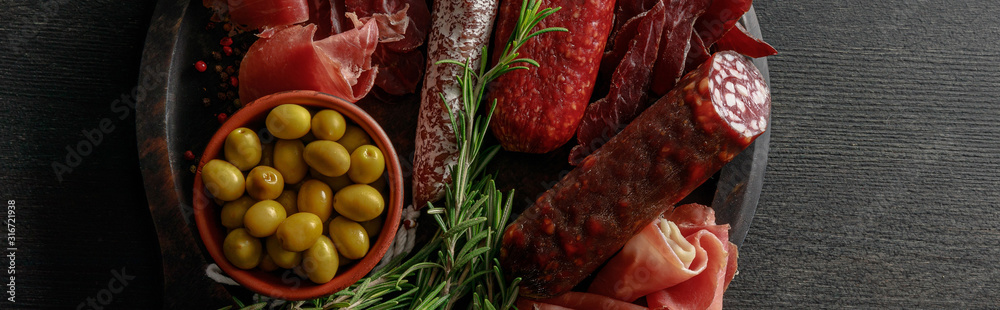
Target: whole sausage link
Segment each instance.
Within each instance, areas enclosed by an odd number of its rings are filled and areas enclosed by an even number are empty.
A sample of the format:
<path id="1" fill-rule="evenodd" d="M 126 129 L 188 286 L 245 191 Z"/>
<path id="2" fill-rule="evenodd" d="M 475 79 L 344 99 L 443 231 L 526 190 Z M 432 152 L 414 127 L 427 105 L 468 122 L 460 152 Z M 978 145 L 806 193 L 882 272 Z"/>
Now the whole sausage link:
<path id="1" fill-rule="evenodd" d="M 733 52 L 720 52 L 684 77 L 675 88 L 644 112 L 619 134 L 589 156 L 556 185 L 544 194 L 504 231 L 500 262 L 509 277 L 521 277 L 521 295 L 538 298 L 550 297 L 568 291 L 597 268 L 643 227 L 668 208 L 689 194 L 766 130 L 769 118 L 770 94 L 760 73 L 747 59 Z"/>

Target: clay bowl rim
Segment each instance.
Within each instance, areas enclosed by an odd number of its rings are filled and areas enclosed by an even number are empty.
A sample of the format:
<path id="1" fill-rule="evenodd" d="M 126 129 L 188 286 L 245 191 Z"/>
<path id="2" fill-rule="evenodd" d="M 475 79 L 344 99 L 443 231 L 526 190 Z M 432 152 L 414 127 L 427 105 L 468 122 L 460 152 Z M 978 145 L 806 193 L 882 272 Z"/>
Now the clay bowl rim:
<path id="1" fill-rule="evenodd" d="M 201 241 L 215 262 L 227 275 L 243 286 L 257 293 L 286 300 L 307 300 L 331 294 L 350 286 L 372 270 L 383 257 L 394 239 L 401 216 L 403 204 L 403 185 L 401 168 L 397 153 L 385 132 L 373 118 L 356 105 L 336 96 L 316 91 L 287 91 L 266 96 L 249 103 L 233 115 L 217 130 L 209 141 L 199 162 L 195 175 L 193 190 L 194 215 Z M 329 283 L 317 284 L 297 276 L 290 270 L 285 270 L 281 276 L 255 268 L 250 270 L 242 270 L 232 265 L 225 257 L 222 250 L 222 244 L 225 237 L 224 229 L 219 220 L 220 207 L 206 195 L 201 178 L 202 168 L 209 160 L 219 158 L 223 143 L 228 133 L 237 128 L 244 127 L 259 130 L 268 111 L 277 106 L 286 103 L 294 103 L 309 108 L 323 108 L 336 110 L 367 132 L 384 154 L 390 191 L 386 206 L 386 218 L 377 240 L 364 258 L 338 273 Z"/>

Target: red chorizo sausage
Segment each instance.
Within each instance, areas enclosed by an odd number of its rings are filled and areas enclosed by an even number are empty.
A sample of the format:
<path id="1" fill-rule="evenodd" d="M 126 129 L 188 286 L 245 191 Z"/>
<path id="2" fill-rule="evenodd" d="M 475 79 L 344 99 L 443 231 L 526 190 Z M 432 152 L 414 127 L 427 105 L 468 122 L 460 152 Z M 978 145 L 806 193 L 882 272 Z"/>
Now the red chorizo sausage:
<path id="1" fill-rule="evenodd" d="M 461 67 L 453 64 L 435 64 L 442 59 L 469 60 L 472 65 L 478 67 L 482 49 L 488 41 L 498 0 L 445 0 L 434 2 L 432 25 L 428 40 L 426 70 L 422 87 L 421 100 L 415 143 L 413 195 L 415 206 L 421 207 L 442 197 L 445 184 L 450 182 L 450 167 L 456 163 L 458 150 L 448 114 L 444 107 L 456 111 L 460 105 L 460 88 L 455 79 L 461 72 Z M 440 98 L 443 93 L 445 102 Z"/>
<path id="2" fill-rule="evenodd" d="M 550 297 L 568 291 L 592 272 L 620 248 L 645 225 L 695 189 L 766 130 L 769 118 L 770 94 L 760 73 L 749 60 L 734 52 L 720 52 L 685 76 L 676 87 L 644 112 L 621 132 L 587 158 L 551 189 L 545 193 L 513 223 L 504 232 L 500 257 L 501 263 L 508 276 L 521 278 L 521 294 L 530 297 Z"/>
<path id="3" fill-rule="evenodd" d="M 490 87 L 487 102 L 497 101 L 490 127 L 502 146 L 507 150 L 532 153 L 547 153 L 566 143 L 574 134 L 591 96 L 602 56 L 612 24 L 614 0 L 541 0 L 541 8 L 561 7 L 561 9 L 540 22 L 537 29 L 548 27 L 565 27 L 569 32 L 555 32 L 531 38 L 519 50 L 519 57 L 536 60 L 541 66 L 524 70 L 516 70 L 500 76 Z M 522 0 L 504 0 L 499 10 L 493 57 L 494 64 L 506 46 L 517 21 Z"/>

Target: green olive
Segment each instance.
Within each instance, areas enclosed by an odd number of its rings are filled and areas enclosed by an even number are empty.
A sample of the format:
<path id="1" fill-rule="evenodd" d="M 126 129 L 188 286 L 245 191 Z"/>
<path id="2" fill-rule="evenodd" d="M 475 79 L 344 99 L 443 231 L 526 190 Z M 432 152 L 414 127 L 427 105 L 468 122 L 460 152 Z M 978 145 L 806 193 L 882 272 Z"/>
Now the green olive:
<path id="1" fill-rule="evenodd" d="M 346 121 L 342 114 L 334 110 L 327 109 L 318 112 L 313 116 L 311 126 L 312 132 L 317 139 L 336 141 L 342 138 L 346 129 Z"/>
<path id="2" fill-rule="evenodd" d="M 273 200 L 277 198 L 282 194 L 285 184 L 282 175 L 274 168 L 267 166 L 257 166 L 250 171 L 246 178 L 246 192 L 253 198 L 259 200 Z"/>
<path id="3" fill-rule="evenodd" d="M 382 195 L 374 188 L 368 185 L 362 184 L 355 184 L 346 187 L 336 193 L 333 198 L 333 206 L 339 214 L 343 215 L 350 219 L 358 222 L 372 220 L 381 214 L 384 208 L 384 201 Z"/>
<path id="4" fill-rule="evenodd" d="M 247 171 L 259 164 L 262 157 L 262 148 L 261 143 L 256 133 L 248 128 L 241 127 L 230 132 L 226 138 L 224 145 L 224 155 L 225 159 L 237 167 L 240 171 Z"/>
<path id="5" fill-rule="evenodd" d="M 334 195 L 332 189 L 326 184 L 318 180 L 308 180 L 302 184 L 297 195 L 297 206 L 300 212 L 308 212 L 317 215 L 323 223 L 330 218 L 332 211 L 332 203 L 334 199 Z"/>
<path id="6" fill-rule="evenodd" d="M 388 188 L 389 188 L 388 183 L 386 179 L 386 175 L 384 174 L 378 178 L 376 181 L 368 184 L 373 187 L 381 193 L 385 198 L 389 197 L 389 193 Z"/>
<path id="7" fill-rule="evenodd" d="M 331 221 L 329 225 L 329 234 L 339 253 L 350 259 L 359 259 L 365 256 L 369 249 L 369 236 L 362 225 L 343 216 L 339 216 Z"/>
<path id="8" fill-rule="evenodd" d="M 345 147 L 338 143 L 333 141 L 323 140 L 318 140 L 310 143 L 304 148 L 303 158 L 308 165 L 324 175 L 332 177 L 340 176 L 346 173 L 351 166 L 351 156 Z"/>
<path id="9" fill-rule="evenodd" d="M 318 216 L 314 214 L 306 212 L 302 212 L 293 214 L 284 220 L 278 227 L 275 236 L 284 250 L 297 252 L 304 251 L 314 244 L 318 237 L 322 234 L 324 225 Z"/>
<path id="10" fill-rule="evenodd" d="M 212 159 L 202 167 L 202 181 L 209 194 L 214 197 L 224 201 L 233 201 L 243 196 L 245 189 L 245 180 L 241 171 L 235 166 L 227 161 L 216 159 Z"/>
<path id="11" fill-rule="evenodd" d="M 273 200 L 264 200 L 256 203 L 248 209 L 244 218 L 244 226 L 252 236 L 260 238 L 269 236 L 274 234 L 281 222 L 286 219 L 286 214 L 284 208 L 277 202 Z"/>
<path id="12" fill-rule="evenodd" d="M 332 177 L 326 176 L 312 168 L 310 168 L 310 175 L 315 179 L 322 181 L 331 187 L 331 189 L 335 192 L 349 185 L 354 184 L 346 173 L 340 176 Z"/>
<path id="13" fill-rule="evenodd" d="M 300 183 L 308 171 L 308 166 L 303 158 L 303 152 L 305 148 L 304 144 L 298 140 L 278 140 L 275 145 L 274 150 L 274 159 L 273 157 L 274 168 L 280 172 L 284 179 L 285 183 L 290 184 Z"/>
<path id="14" fill-rule="evenodd" d="M 310 131 L 311 121 L 311 116 L 308 110 L 300 105 L 292 104 L 283 104 L 272 109 L 266 117 L 265 124 L 270 133 L 274 136 L 280 139 L 297 139 L 302 137 Z"/>
<path id="15" fill-rule="evenodd" d="M 274 167 L 273 161 L 274 153 L 274 143 L 268 143 L 262 145 L 261 159 L 258 165 Z"/>
<path id="16" fill-rule="evenodd" d="M 360 222 L 360 223 L 364 228 L 367 234 L 371 237 L 377 238 L 381 232 L 381 230 L 385 221 L 385 215 L 381 215 L 373 219 L 368 221 Z"/>
<path id="17" fill-rule="evenodd" d="M 367 184 L 372 183 L 379 179 L 385 170 L 385 160 L 380 149 L 372 145 L 364 145 L 359 147 L 351 154 L 350 163 L 350 167 L 347 173 L 351 180 L 360 184 Z"/>
<path id="18" fill-rule="evenodd" d="M 286 214 L 291 215 L 298 213 L 297 202 L 297 192 L 286 188 L 275 200 L 281 204 L 285 208 Z"/>
<path id="19" fill-rule="evenodd" d="M 329 282 L 336 275 L 339 265 L 339 256 L 337 250 L 331 240 L 325 236 L 320 236 L 316 242 L 308 249 L 303 254 L 302 267 L 311 281 L 321 284 Z"/>
<path id="20" fill-rule="evenodd" d="M 257 201 L 248 196 L 243 196 L 231 202 L 226 202 L 223 206 L 220 216 L 221 220 L 223 226 L 231 229 L 243 227 L 243 221 L 246 211 Z"/>
<path id="21" fill-rule="evenodd" d="M 273 235 L 266 238 L 265 244 L 265 248 L 269 257 L 273 260 L 276 265 L 283 268 L 293 268 L 298 265 L 299 265 L 302 259 L 302 254 L 298 251 L 289 251 L 284 249 L 278 237 Z"/>
<path id="22" fill-rule="evenodd" d="M 250 269 L 255 267 L 260 263 L 262 251 L 262 246 L 260 240 L 250 235 L 244 228 L 238 228 L 229 233 L 225 239 L 223 245 L 223 252 L 228 261 L 238 268 L 243 269 Z"/>
<path id="23" fill-rule="evenodd" d="M 363 145 L 372 144 L 372 141 L 368 134 L 361 128 L 357 126 L 353 125 L 347 125 L 344 134 L 337 142 L 344 146 L 348 151 L 349 153 L 353 153 L 355 149 Z"/>
<path id="24" fill-rule="evenodd" d="M 261 261 L 258 267 L 263 270 L 266 271 L 273 271 L 278 269 L 279 267 L 274 261 L 266 252 L 267 251 L 263 251 Z"/>

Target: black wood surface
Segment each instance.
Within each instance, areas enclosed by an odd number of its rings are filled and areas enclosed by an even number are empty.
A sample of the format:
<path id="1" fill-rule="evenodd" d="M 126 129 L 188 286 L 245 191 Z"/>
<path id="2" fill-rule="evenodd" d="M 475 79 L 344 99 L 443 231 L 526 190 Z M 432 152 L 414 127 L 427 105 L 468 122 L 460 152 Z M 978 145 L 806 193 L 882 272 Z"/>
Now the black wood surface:
<path id="1" fill-rule="evenodd" d="M 1000 125 L 1000 65 L 1000 9 L 988 0 L 962 1 L 899 0 L 881 1 L 759 1 L 755 2 L 765 38 L 782 53 L 768 59 L 774 100 L 769 160 L 759 206 L 740 255 L 741 270 L 726 294 L 727 308 L 997 308 L 1000 304 L 1000 229 L 1000 192 Z M 16 304 L 0 299 L 0 308 L 91 308 L 88 298 L 104 308 L 145 309 L 162 305 L 162 271 L 158 245 L 139 170 L 133 110 L 124 103 L 135 99 L 140 57 L 155 2 L 130 1 L 1 1 L 0 11 L 0 112 L 2 201 L 16 200 Z M 94 146 L 79 161 L 67 160 L 67 147 L 78 148 L 86 142 Z M 90 142 L 86 135 L 105 122 L 100 142 Z M 52 163 L 75 166 L 59 180 Z M 0 283 L 9 283 L 0 269 Z M 10 261 L 0 256 L 0 267 Z"/>

